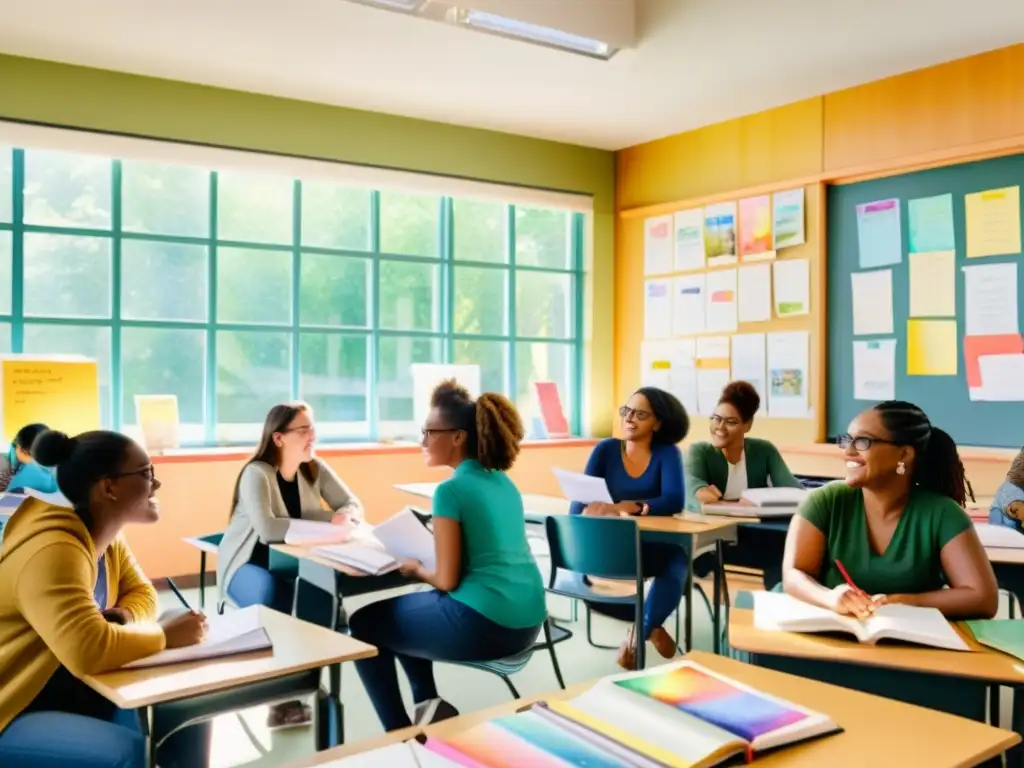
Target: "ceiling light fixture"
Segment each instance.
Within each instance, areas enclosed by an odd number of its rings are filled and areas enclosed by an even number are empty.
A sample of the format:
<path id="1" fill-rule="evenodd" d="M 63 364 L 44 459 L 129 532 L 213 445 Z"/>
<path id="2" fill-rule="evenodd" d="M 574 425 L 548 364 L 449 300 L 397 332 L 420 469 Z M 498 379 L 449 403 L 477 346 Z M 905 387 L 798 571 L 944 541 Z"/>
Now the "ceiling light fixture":
<path id="1" fill-rule="evenodd" d="M 351 0 L 354 2 L 369 6 L 407 13 L 417 13 L 428 0 Z"/>
<path id="2" fill-rule="evenodd" d="M 581 36 L 544 26 L 516 20 L 486 12 L 453 8 L 449 17 L 458 23 L 479 31 L 571 52 L 603 60 L 609 60 L 618 50 L 601 41 Z"/>

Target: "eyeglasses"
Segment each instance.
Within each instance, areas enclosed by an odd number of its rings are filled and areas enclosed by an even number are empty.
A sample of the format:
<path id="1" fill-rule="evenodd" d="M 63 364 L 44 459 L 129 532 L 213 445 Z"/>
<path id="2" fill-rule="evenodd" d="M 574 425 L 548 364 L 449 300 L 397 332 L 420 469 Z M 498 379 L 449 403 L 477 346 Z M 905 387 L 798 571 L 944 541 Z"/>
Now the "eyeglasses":
<path id="1" fill-rule="evenodd" d="M 839 447 L 845 450 L 852 445 L 856 451 L 861 452 L 867 451 L 875 444 L 898 445 L 896 442 L 889 440 L 867 436 L 859 436 L 855 437 L 848 434 L 844 434 L 836 437 L 836 442 Z"/>
<path id="2" fill-rule="evenodd" d="M 421 431 L 422 438 L 427 438 L 433 435 L 460 431 L 462 431 L 456 428 L 422 428 Z"/>
<path id="3" fill-rule="evenodd" d="M 716 414 L 712 414 L 709 419 L 712 424 L 716 426 L 724 425 L 727 428 L 732 429 L 738 427 L 741 422 L 735 418 L 727 418 Z"/>
<path id="4" fill-rule="evenodd" d="M 152 483 L 155 479 L 155 468 L 153 465 L 149 465 L 143 469 L 126 472 L 117 473 L 109 476 L 112 479 L 124 477 L 128 477 L 137 475 L 143 477 Z"/>
<path id="5" fill-rule="evenodd" d="M 310 424 L 311 425 L 303 425 L 287 428 L 280 431 L 281 434 L 296 433 L 301 437 L 305 437 L 315 433 L 316 430 L 314 425 Z"/>
<path id="6" fill-rule="evenodd" d="M 624 419 L 628 419 L 632 416 L 636 421 L 645 421 L 652 417 L 651 412 L 631 408 L 627 406 L 621 406 L 618 412 L 620 417 Z"/>

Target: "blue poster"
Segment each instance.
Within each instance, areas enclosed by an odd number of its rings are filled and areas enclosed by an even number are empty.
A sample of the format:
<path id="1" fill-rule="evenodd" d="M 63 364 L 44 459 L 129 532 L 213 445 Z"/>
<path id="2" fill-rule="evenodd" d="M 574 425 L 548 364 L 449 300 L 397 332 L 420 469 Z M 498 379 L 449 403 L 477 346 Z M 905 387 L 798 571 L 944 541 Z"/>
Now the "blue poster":
<path id="1" fill-rule="evenodd" d="M 955 250 L 955 245 L 952 200 L 952 194 L 946 194 L 937 196 L 910 200 L 908 204 L 909 234 L 909 253 L 925 253 Z"/>
<path id="2" fill-rule="evenodd" d="M 890 199 L 857 205 L 857 224 L 859 247 L 859 261 L 861 269 L 866 269 L 898 264 L 902 262 L 902 243 L 899 199 Z"/>

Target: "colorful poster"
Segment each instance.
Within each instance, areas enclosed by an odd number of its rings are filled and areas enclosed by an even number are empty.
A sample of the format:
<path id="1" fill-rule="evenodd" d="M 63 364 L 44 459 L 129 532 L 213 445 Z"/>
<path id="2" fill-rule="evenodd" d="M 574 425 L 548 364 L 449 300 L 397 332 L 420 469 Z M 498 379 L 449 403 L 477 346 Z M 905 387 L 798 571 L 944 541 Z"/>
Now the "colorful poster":
<path id="1" fill-rule="evenodd" d="M 851 273 L 853 321 L 853 335 L 870 335 L 893 334 L 893 312 L 892 269 Z"/>
<path id="2" fill-rule="evenodd" d="M 675 248 L 675 271 L 689 271 L 703 269 L 705 265 L 704 220 L 703 209 L 697 209 L 677 212 L 674 216 Z"/>
<path id="3" fill-rule="evenodd" d="M 737 271 L 733 269 L 721 270 L 706 273 L 706 330 L 716 332 L 729 332 L 737 330 Z"/>
<path id="4" fill-rule="evenodd" d="M 774 239 L 773 246 L 775 250 L 805 243 L 805 196 L 803 188 L 773 193 L 772 197 L 773 211 L 773 229 Z"/>
<path id="5" fill-rule="evenodd" d="M 897 343 L 896 339 L 853 341 L 854 399 L 878 402 L 895 399 L 895 376 L 896 372 L 895 355 Z"/>
<path id="6" fill-rule="evenodd" d="M 899 264 L 902 260 L 902 242 L 899 199 L 888 199 L 859 205 L 856 209 L 860 267 L 864 269 Z"/>
<path id="7" fill-rule="evenodd" d="M 768 395 L 768 416 L 775 418 L 806 418 L 810 416 L 809 395 L 809 334 L 806 330 L 796 332 L 778 332 L 768 333 L 766 339 L 769 390 Z"/>
<path id="8" fill-rule="evenodd" d="M 957 324 L 955 320 L 929 320 L 909 319 L 907 325 L 907 374 L 913 376 L 956 375 L 958 370 Z"/>
<path id="9" fill-rule="evenodd" d="M 955 251 L 944 251 L 909 253 L 908 257 L 909 271 L 909 317 L 955 317 L 955 307 L 956 284 L 955 279 Z"/>
<path id="10" fill-rule="evenodd" d="M 720 266 L 736 263 L 737 238 L 736 227 L 737 207 L 735 202 L 727 202 L 707 206 L 704 210 L 704 237 L 708 266 Z"/>
<path id="11" fill-rule="evenodd" d="M 740 254 L 744 261 L 756 261 L 775 257 L 772 235 L 772 212 L 770 195 L 756 197 L 739 200 Z"/>
<path id="12" fill-rule="evenodd" d="M 777 260 L 773 265 L 773 277 L 776 317 L 786 317 L 810 314 L 810 271 L 808 259 Z"/>
<path id="13" fill-rule="evenodd" d="M 673 272 L 673 243 L 672 216 L 660 216 L 651 218 L 645 220 L 644 275 L 659 275 Z"/>
<path id="14" fill-rule="evenodd" d="M 966 217 L 966 257 L 971 258 L 1002 255 L 1015 255 L 1021 252 L 1020 186 L 1014 186 L 965 195 Z"/>
<path id="15" fill-rule="evenodd" d="M 908 204 L 909 232 L 909 253 L 953 251 L 955 246 L 952 200 L 951 193 L 937 196 L 910 200 Z"/>

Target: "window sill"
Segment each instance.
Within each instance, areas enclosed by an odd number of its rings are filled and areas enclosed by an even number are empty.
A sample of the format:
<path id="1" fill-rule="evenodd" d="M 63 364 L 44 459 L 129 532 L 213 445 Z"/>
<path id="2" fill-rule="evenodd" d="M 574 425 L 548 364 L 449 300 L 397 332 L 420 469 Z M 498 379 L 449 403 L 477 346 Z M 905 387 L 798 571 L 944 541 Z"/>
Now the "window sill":
<path id="1" fill-rule="evenodd" d="M 251 458 L 255 447 L 233 446 L 225 447 L 195 448 L 185 448 L 151 454 L 153 464 L 194 463 L 198 462 L 241 461 Z M 404 441 L 397 441 L 392 443 L 348 443 L 324 444 L 317 447 L 317 455 L 324 457 L 333 457 L 376 454 L 385 455 L 416 453 L 421 450 L 419 443 Z M 535 450 L 547 448 L 560 448 L 587 447 L 595 445 L 599 440 L 590 438 L 570 438 L 566 439 L 534 440 L 523 441 L 523 450 Z"/>

